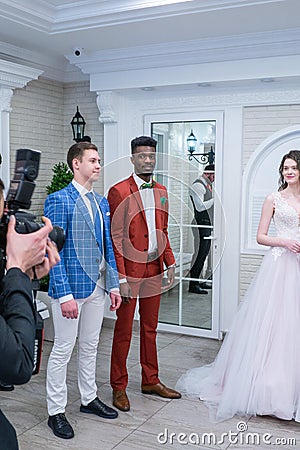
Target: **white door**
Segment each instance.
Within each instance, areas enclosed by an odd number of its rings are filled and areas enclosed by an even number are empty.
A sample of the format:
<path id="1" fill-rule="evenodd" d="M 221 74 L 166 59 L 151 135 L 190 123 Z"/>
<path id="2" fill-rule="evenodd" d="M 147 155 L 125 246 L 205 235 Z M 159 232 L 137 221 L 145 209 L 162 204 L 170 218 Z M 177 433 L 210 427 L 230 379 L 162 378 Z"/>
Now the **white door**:
<path id="1" fill-rule="evenodd" d="M 162 294 L 158 329 L 162 330 L 205 337 L 220 338 L 219 317 L 220 313 L 219 296 L 219 279 L 220 275 L 219 264 L 223 249 L 222 231 L 224 230 L 224 217 L 220 198 L 221 188 L 223 113 L 219 111 L 211 111 L 189 114 L 161 114 L 145 116 L 145 134 L 150 134 L 158 141 L 157 154 L 157 163 L 155 175 L 156 180 L 167 187 L 169 198 L 169 237 L 176 259 L 176 281 L 173 287 Z M 193 204 L 190 197 L 190 187 L 195 179 L 201 175 L 209 163 L 215 163 L 215 179 L 212 190 L 213 204 L 213 214 L 211 225 L 199 225 L 195 222 Z M 202 252 L 205 247 L 206 257 L 199 278 L 192 278 L 190 271 L 199 255 L 199 236 L 201 236 Z M 194 142 L 186 141 L 190 136 L 194 137 Z M 201 289 L 193 289 L 196 284 Z M 193 156 L 188 151 L 189 145 Z"/>

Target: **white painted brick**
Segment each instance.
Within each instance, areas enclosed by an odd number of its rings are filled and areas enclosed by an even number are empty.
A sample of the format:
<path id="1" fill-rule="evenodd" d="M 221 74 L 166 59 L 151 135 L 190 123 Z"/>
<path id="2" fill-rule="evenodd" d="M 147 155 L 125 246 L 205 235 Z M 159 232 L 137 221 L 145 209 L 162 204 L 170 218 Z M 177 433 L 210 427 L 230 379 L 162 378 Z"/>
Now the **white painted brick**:
<path id="1" fill-rule="evenodd" d="M 31 82 L 24 88 L 15 90 L 12 99 L 12 111 L 10 115 L 11 172 L 11 176 L 14 168 L 15 150 L 22 147 L 41 150 L 42 154 L 39 175 L 36 181 L 36 188 L 32 200 L 31 211 L 41 217 L 43 210 L 43 205 L 46 197 L 45 186 L 50 183 L 52 176 L 51 168 L 59 161 L 66 161 L 66 155 L 69 148 L 74 142 L 72 138 L 72 132 L 70 123 L 76 111 L 77 104 L 87 123 L 86 134 L 90 136 L 99 149 L 103 149 L 103 125 L 98 121 L 99 113 L 96 102 L 96 94 L 90 91 L 88 82 L 64 84 L 43 79 Z M 101 188 L 100 182 L 97 187 Z"/>

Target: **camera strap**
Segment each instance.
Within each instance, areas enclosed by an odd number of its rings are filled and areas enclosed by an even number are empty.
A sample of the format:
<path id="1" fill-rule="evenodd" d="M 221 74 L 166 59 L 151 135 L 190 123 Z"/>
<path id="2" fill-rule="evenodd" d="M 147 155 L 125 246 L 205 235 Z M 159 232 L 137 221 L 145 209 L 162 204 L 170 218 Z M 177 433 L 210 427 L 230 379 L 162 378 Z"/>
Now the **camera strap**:
<path id="1" fill-rule="evenodd" d="M 40 369 L 42 356 L 42 352 L 44 336 L 44 323 L 42 318 L 37 310 L 37 305 L 36 300 L 37 292 L 39 288 L 39 281 L 36 276 L 35 268 L 33 268 L 34 277 L 32 281 L 33 299 L 35 309 L 36 317 L 36 328 L 34 346 L 34 365 L 32 375 L 38 374 Z"/>

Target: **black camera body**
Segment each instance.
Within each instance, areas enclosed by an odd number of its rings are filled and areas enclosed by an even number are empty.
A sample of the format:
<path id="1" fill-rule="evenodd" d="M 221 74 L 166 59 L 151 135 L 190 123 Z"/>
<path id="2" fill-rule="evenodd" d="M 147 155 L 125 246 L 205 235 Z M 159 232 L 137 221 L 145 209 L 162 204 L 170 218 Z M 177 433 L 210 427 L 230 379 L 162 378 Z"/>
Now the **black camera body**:
<path id="1" fill-rule="evenodd" d="M 24 211 L 19 211 L 19 209 L 29 209 L 31 205 L 31 199 L 35 186 L 35 180 L 38 175 L 41 151 L 26 149 L 17 149 L 14 176 L 10 183 L 9 189 L 6 197 L 5 208 L 0 224 L 0 247 L 1 259 L 5 263 L 6 236 L 9 219 L 11 215 L 15 215 L 16 219 L 16 232 L 23 234 L 27 234 L 38 230 L 45 225 L 35 222 L 36 217 L 32 214 Z M 49 235 L 50 239 L 56 243 L 59 252 L 62 248 L 64 243 L 64 232 L 62 228 L 54 226 L 52 231 Z"/>
<path id="2" fill-rule="evenodd" d="M 4 211 L 0 223 L 0 283 L 4 275 L 6 263 L 6 239 L 8 223 L 11 215 L 15 215 L 16 219 L 16 226 L 15 228 L 18 233 L 25 234 L 32 233 L 45 225 L 37 223 L 33 214 L 23 211 L 19 211 L 19 209 L 29 209 L 31 205 L 31 199 L 35 186 L 35 180 L 38 175 L 41 151 L 26 149 L 18 149 L 16 155 L 15 169 L 13 178 L 10 183 L 9 189 L 6 198 Z M 39 373 L 43 340 L 43 320 L 40 315 L 36 312 L 36 331 L 34 357 L 34 365 L 33 374 Z M 59 252 L 62 248 L 65 240 L 64 230 L 57 226 L 54 225 L 49 237 L 57 246 Z M 35 284 L 33 282 L 34 300 L 40 283 Z"/>

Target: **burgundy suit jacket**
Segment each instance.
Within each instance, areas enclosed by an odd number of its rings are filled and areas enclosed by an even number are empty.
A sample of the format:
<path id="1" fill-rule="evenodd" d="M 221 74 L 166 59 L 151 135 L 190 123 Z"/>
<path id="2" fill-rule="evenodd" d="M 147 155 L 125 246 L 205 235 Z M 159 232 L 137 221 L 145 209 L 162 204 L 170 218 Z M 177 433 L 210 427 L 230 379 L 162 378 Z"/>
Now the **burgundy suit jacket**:
<path id="1" fill-rule="evenodd" d="M 108 200 L 111 211 L 111 232 L 117 266 L 120 277 L 127 277 L 128 280 L 134 281 L 143 278 L 145 273 L 148 253 L 148 244 L 149 240 L 147 223 L 142 200 L 137 186 L 132 175 L 130 177 L 118 183 L 110 188 L 108 195 Z M 159 257 L 160 267 L 162 273 L 164 269 L 164 262 L 167 267 L 175 263 L 175 259 L 170 244 L 168 236 L 168 197 L 166 187 L 156 182 L 154 187 L 156 231 Z"/>

